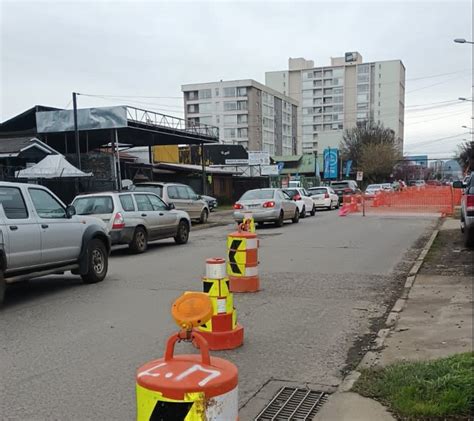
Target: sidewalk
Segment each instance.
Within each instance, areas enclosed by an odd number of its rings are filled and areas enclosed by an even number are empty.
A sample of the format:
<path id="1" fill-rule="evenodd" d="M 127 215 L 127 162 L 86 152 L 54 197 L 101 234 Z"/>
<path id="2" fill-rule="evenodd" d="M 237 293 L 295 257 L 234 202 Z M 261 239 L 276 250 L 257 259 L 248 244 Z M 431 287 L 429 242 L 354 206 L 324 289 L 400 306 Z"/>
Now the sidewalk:
<path id="1" fill-rule="evenodd" d="M 425 361 L 449 356 L 473 350 L 473 298 L 474 251 L 462 248 L 462 241 L 458 220 L 446 219 L 424 262 L 415 278 L 406 300 L 399 300 L 395 306 L 392 314 L 398 313 L 398 321 L 386 320 L 393 326 L 385 339 L 382 334 L 375 345 L 375 349 L 364 358 L 359 368 L 383 367 L 396 362 L 407 361 Z M 395 420 L 382 405 L 371 399 L 365 398 L 355 393 L 343 391 L 350 388 L 353 382 L 347 381 L 341 392 L 333 394 L 314 419 L 319 421 L 346 420 L 359 421 Z M 359 373 L 355 372 L 352 377 L 357 378 Z"/>

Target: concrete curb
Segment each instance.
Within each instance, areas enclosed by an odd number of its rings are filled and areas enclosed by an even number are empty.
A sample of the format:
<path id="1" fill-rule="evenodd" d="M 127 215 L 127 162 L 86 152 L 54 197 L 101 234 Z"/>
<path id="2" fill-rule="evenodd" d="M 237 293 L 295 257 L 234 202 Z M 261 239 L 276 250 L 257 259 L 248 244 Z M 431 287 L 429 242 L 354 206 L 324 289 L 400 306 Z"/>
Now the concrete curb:
<path id="1" fill-rule="evenodd" d="M 361 375 L 361 370 L 373 367 L 377 361 L 379 357 L 378 351 L 381 351 L 387 338 L 396 325 L 401 313 L 406 305 L 409 293 L 415 282 L 418 273 L 429 251 L 439 232 L 439 229 L 435 229 L 423 248 L 415 262 L 409 271 L 401 297 L 396 301 L 385 322 L 385 327 L 379 331 L 370 349 L 364 356 L 356 368 L 347 375 L 339 386 L 337 392 L 344 392 L 350 391 L 354 384 Z"/>

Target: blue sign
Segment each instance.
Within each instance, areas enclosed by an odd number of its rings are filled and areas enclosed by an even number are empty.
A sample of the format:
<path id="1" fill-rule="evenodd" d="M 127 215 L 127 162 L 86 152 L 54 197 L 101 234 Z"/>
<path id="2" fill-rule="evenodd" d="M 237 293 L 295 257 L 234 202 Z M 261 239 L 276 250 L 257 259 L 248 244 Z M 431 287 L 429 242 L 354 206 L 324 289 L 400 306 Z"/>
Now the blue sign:
<path id="1" fill-rule="evenodd" d="M 278 169 L 278 171 L 281 172 L 281 171 L 284 167 L 284 162 L 279 162 L 277 163 Z"/>
<path id="2" fill-rule="evenodd" d="M 346 164 L 345 175 L 347 177 L 349 177 L 352 165 L 352 160 L 348 160 L 347 162 L 346 160 Z"/>
<path id="3" fill-rule="evenodd" d="M 338 175 L 338 149 L 334 148 L 333 150 L 329 148 L 324 150 L 324 156 L 323 154 L 324 162 L 324 175 L 323 175 L 325 179 L 337 179 Z"/>

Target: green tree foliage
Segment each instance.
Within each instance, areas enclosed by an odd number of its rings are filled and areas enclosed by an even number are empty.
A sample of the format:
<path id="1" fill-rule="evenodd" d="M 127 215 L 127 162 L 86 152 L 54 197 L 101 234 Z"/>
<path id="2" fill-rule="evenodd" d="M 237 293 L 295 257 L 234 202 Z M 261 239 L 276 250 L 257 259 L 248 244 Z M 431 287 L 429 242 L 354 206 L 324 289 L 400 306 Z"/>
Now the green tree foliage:
<path id="1" fill-rule="evenodd" d="M 352 160 L 354 168 L 364 172 L 364 176 L 371 182 L 380 182 L 387 181 L 393 171 L 395 165 L 401 158 L 401 154 L 398 148 L 394 131 L 385 127 L 381 124 L 377 124 L 371 121 L 367 121 L 358 124 L 356 127 L 345 130 L 341 144 L 341 152 L 344 160 Z"/>

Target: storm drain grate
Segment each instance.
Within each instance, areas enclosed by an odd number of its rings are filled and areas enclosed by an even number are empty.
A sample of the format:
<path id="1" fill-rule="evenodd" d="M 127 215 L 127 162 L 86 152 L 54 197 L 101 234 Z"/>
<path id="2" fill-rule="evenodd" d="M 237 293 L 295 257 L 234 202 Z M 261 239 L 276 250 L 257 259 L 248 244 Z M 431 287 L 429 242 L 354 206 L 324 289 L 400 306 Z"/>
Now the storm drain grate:
<path id="1" fill-rule="evenodd" d="M 328 393 L 308 389 L 288 387 L 283 387 L 270 402 L 260 413 L 255 419 L 255 421 L 289 421 L 312 420 L 312 419 L 327 399 Z"/>

